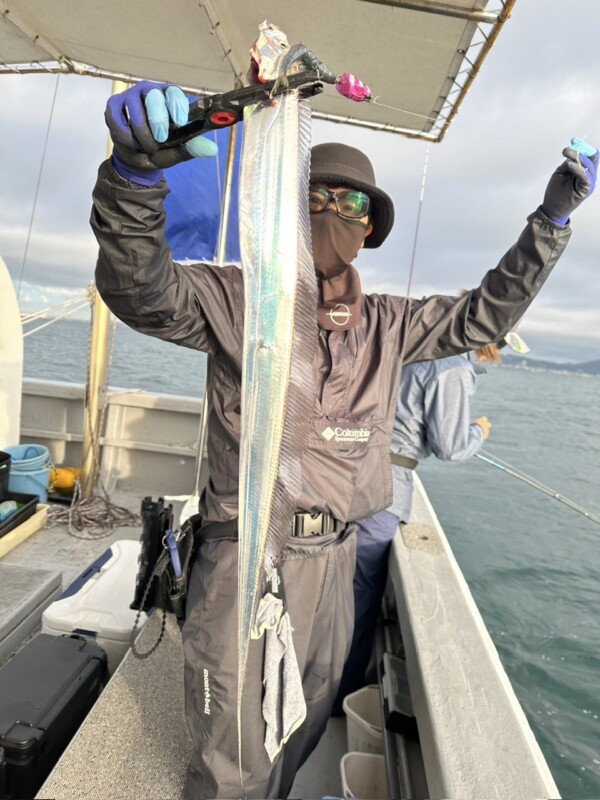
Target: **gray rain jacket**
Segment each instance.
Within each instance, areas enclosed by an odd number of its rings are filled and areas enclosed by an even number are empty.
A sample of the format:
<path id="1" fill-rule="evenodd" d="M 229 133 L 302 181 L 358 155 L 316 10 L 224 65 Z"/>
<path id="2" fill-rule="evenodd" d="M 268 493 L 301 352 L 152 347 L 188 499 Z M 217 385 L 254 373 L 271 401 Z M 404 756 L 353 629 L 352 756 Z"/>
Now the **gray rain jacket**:
<path id="1" fill-rule="evenodd" d="M 389 456 L 401 363 L 439 358 L 473 349 L 498 339 L 513 327 L 540 289 L 570 239 L 570 228 L 553 225 L 540 210 L 531 215 L 518 241 L 486 275 L 478 288 L 458 298 L 439 295 L 417 300 L 387 295 L 363 295 L 361 325 L 346 332 L 320 331 L 318 352 L 314 366 L 316 398 L 311 418 L 307 410 L 307 447 L 303 460 L 303 488 L 299 511 L 328 512 L 343 522 L 368 517 L 392 503 L 392 480 Z M 243 333 L 243 275 L 237 266 L 218 267 L 204 263 L 182 266 L 173 262 L 165 237 L 165 214 L 162 202 L 169 190 L 165 181 L 153 187 L 140 187 L 120 178 L 108 161 L 101 165 L 95 190 L 91 224 L 100 246 L 96 275 L 97 289 L 116 317 L 140 332 L 212 354 L 213 374 L 207 389 L 209 396 L 207 443 L 210 479 L 199 508 L 207 520 L 224 521 L 237 517 L 240 426 L 240 398 Z"/>
<path id="2" fill-rule="evenodd" d="M 464 461 L 476 453 L 484 442 L 483 429 L 471 420 L 470 398 L 475 392 L 476 373 L 472 364 L 463 356 L 452 356 L 447 358 L 410 364 L 402 372 L 394 428 L 392 436 L 392 451 L 420 462 L 432 454 L 442 461 Z M 392 469 L 393 474 L 394 502 L 387 510 L 405 522 L 409 522 L 413 497 L 413 470 L 395 464 Z"/>

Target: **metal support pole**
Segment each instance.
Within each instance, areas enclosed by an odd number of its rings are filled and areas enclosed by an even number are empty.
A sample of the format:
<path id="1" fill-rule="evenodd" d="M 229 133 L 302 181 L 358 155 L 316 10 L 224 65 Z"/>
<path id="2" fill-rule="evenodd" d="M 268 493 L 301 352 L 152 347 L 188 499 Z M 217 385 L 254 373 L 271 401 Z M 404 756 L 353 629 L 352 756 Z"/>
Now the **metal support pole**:
<path id="1" fill-rule="evenodd" d="M 366 0 L 375 4 L 384 5 L 400 9 L 405 9 L 457 18 L 476 22 L 482 24 L 495 24 L 502 15 L 498 13 L 481 11 L 481 10 L 462 8 L 445 3 L 432 0 Z"/>
<path id="2" fill-rule="evenodd" d="M 94 287 L 91 337 L 84 414 L 82 465 L 81 485 L 83 497 L 87 499 L 93 495 L 99 476 L 100 449 L 99 444 L 100 436 L 101 412 L 106 391 L 108 338 L 109 333 L 110 311 Z M 125 90 L 130 85 L 121 81 L 113 81 L 111 93 L 115 94 Z M 112 141 L 109 136 L 107 146 L 107 158 L 112 154 Z"/>
<path id="3" fill-rule="evenodd" d="M 237 125 L 230 126 L 226 166 L 225 183 L 221 209 L 221 215 L 216 257 L 217 266 L 224 267 L 226 252 L 226 245 L 233 180 L 235 157 L 235 150 L 237 138 Z M 207 422 L 209 410 L 208 393 L 207 389 L 210 382 L 212 367 L 209 355 L 207 359 L 206 378 L 204 390 L 202 413 L 200 424 L 198 445 L 195 470 L 195 483 L 193 497 L 199 498 L 200 491 L 202 467 L 206 438 Z"/>
<path id="4" fill-rule="evenodd" d="M 219 232 L 216 259 L 218 266 L 223 266 L 225 262 L 226 249 L 226 245 L 233 180 L 233 170 L 235 158 L 235 150 L 237 138 L 237 125 L 230 126 L 226 167 L 225 184 L 222 202 L 221 213 L 221 220 Z"/>

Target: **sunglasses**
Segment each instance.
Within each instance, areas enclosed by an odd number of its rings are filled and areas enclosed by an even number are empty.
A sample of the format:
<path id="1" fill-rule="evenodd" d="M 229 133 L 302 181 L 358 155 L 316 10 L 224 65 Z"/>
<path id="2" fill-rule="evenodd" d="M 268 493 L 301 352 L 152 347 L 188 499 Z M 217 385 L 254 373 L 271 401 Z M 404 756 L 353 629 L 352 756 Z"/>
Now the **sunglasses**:
<path id="1" fill-rule="evenodd" d="M 330 202 L 333 201 L 338 215 L 343 218 L 354 220 L 360 219 L 368 215 L 370 204 L 370 199 L 368 195 L 358 190 L 342 190 L 332 191 L 324 186 L 311 186 L 309 192 L 309 211 L 312 213 L 317 213 L 325 211 Z"/>

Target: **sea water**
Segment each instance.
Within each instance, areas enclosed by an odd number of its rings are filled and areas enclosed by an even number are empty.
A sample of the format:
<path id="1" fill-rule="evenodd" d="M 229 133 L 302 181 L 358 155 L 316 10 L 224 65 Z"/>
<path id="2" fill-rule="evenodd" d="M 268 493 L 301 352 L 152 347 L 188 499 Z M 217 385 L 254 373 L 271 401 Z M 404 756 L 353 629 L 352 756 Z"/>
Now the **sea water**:
<path id="1" fill-rule="evenodd" d="M 563 797 L 574 798 L 600 797 L 600 525 L 476 457 L 462 464 L 443 463 L 431 457 L 418 471 L 452 547 Z M 600 377 L 506 368 L 492 368 L 478 379 L 477 393 L 472 403 L 472 418 L 486 414 L 493 425 L 484 449 L 600 517 Z"/>
<path id="2" fill-rule="evenodd" d="M 600 796 L 600 526 L 476 457 L 462 464 L 438 462 L 433 456 L 419 467 L 419 473 L 563 797 L 582 799 Z M 590 511 L 600 516 L 600 378 L 549 371 L 537 371 L 500 367 L 481 375 L 472 405 L 472 418 L 486 414 L 493 427 L 484 449 Z M 205 355 L 136 333 L 119 324 L 111 354 L 110 386 L 201 397 L 204 389 Z M 79 383 L 86 382 L 89 323 L 65 320 L 25 339 L 25 376 Z"/>

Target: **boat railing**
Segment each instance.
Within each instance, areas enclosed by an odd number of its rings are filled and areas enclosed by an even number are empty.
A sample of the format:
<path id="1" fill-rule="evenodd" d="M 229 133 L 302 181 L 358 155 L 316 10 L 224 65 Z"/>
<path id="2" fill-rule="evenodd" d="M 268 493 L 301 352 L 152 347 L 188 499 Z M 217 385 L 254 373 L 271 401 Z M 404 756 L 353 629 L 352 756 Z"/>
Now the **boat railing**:
<path id="1" fill-rule="evenodd" d="M 398 617 L 413 710 L 417 723 L 429 795 L 433 798 L 459 797 L 464 798 L 556 798 L 560 796 L 553 778 L 446 537 L 419 479 L 416 475 L 417 490 L 410 524 L 400 527 L 392 545 L 389 564 L 390 583 Z"/>
<path id="2" fill-rule="evenodd" d="M 191 493 L 195 466 L 202 399 L 149 393 L 110 387 L 107 393 L 107 404 L 100 440 L 101 477 L 106 491 L 175 494 Z M 81 464 L 84 417 L 85 385 L 30 379 L 24 379 L 21 419 L 21 441 L 47 445 L 55 464 L 77 466 Z"/>

